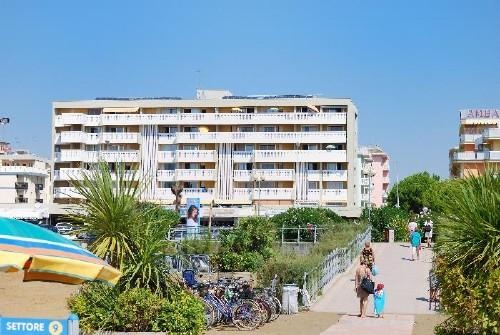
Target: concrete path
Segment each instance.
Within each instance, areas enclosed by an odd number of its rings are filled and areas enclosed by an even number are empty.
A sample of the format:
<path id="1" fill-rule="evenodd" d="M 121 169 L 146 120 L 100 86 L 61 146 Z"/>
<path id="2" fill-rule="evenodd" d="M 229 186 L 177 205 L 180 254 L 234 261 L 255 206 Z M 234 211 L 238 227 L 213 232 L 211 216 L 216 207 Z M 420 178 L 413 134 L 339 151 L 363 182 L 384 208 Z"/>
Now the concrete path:
<path id="1" fill-rule="evenodd" d="M 335 282 L 311 309 L 317 312 L 331 312 L 345 314 L 337 323 L 321 334 L 376 334 L 380 328 L 380 334 L 411 334 L 414 320 L 413 315 L 418 314 L 436 314 L 428 309 L 428 274 L 430 269 L 433 254 L 430 249 L 424 248 L 421 253 L 420 260 L 411 261 L 411 250 L 408 243 L 374 243 L 373 247 L 375 251 L 377 265 L 381 273 L 374 278 L 376 283 L 384 283 L 386 295 L 385 319 L 377 319 L 369 317 L 365 319 L 356 318 L 359 311 L 359 301 L 356 297 L 354 290 L 354 281 L 355 265 Z M 367 311 L 368 316 L 373 316 L 373 299 L 370 295 Z M 398 329 L 398 331 L 389 331 L 389 329 Z"/>

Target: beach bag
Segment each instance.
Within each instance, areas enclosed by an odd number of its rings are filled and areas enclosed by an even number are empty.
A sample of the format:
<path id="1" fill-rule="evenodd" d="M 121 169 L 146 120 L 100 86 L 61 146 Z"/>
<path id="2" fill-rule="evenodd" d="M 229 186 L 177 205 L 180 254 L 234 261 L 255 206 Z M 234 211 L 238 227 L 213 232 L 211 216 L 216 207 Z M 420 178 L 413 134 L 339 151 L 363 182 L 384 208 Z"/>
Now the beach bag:
<path id="1" fill-rule="evenodd" d="M 372 272 L 371 270 L 373 276 L 375 276 L 379 274 L 380 273 L 378 267 L 375 265 L 373 265 L 372 270 Z"/>
<path id="2" fill-rule="evenodd" d="M 360 287 L 365 291 L 370 294 L 373 294 L 374 292 L 375 285 L 373 281 L 366 277 L 362 280 Z"/>

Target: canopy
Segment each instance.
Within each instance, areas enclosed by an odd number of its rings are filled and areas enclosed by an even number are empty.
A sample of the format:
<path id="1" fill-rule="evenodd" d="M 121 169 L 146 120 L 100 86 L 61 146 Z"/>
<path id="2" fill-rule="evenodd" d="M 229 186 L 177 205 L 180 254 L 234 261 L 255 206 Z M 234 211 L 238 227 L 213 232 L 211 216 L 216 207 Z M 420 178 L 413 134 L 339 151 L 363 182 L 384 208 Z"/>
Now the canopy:
<path id="1" fill-rule="evenodd" d="M 318 108 L 317 107 L 312 105 L 308 105 L 307 108 L 315 112 L 319 112 Z"/>
<path id="2" fill-rule="evenodd" d="M 53 281 L 71 284 L 79 284 L 85 281 L 100 280 L 115 285 L 121 276 L 120 272 L 92 253 L 84 249 L 74 242 L 69 240 L 58 234 L 30 223 L 8 218 L 0 218 L 0 271 L 9 272 L 24 270 L 24 281 Z"/>
<path id="3" fill-rule="evenodd" d="M 103 108 L 103 113 L 135 113 L 140 109 L 137 107 L 111 107 L 107 108 Z"/>

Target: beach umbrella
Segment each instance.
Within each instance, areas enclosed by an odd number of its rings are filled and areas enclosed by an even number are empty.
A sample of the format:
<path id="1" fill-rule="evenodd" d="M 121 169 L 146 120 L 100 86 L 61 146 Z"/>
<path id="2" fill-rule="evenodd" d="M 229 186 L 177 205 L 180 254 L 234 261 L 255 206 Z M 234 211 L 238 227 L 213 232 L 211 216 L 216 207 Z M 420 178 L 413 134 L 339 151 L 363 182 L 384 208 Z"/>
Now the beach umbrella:
<path id="1" fill-rule="evenodd" d="M 73 284 L 79 284 L 83 282 L 96 280 L 112 284 L 116 284 L 121 275 L 120 271 L 112 267 L 103 260 L 73 242 L 58 234 L 30 223 L 9 218 L 0 218 L 0 271 L 9 272 L 24 271 L 24 281 L 52 281 Z"/>

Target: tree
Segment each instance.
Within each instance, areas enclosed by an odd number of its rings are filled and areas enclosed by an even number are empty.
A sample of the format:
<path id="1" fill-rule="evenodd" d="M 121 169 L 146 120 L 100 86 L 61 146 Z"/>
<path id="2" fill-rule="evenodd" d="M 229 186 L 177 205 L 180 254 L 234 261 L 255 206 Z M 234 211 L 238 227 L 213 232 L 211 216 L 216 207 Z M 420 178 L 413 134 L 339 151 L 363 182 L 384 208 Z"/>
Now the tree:
<path id="1" fill-rule="evenodd" d="M 405 178 L 391 188 L 387 201 L 389 206 L 396 206 L 397 202 L 397 193 L 399 193 L 399 204 L 401 208 L 407 211 L 411 211 L 418 214 L 424 206 L 423 203 L 423 195 L 431 186 L 439 181 L 439 176 L 435 175 L 431 175 L 427 172 L 422 172 L 420 173 L 414 174 Z"/>
<path id="2" fill-rule="evenodd" d="M 430 209 L 435 213 L 443 213 L 447 200 L 452 193 L 458 192 L 460 183 L 458 179 L 450 179 L 446 180 L 442 180 L 431 184 L 429 188 L 425 191 L 422 197 L 422 202 L 424 206 Z"/>
<path id="3" fill-rule="evenodd" d="M 439 328 L 439 334 L 498 334 L 500 305 L 500 170 L 487 169 L 482 176 L 474 176 L 458 181 L 457 191 L 445 195 L 443 218 L 438 229 L 441 238 L 436 242 L 437 260 L 437 276 L 440 284 L 441 304 L 445 312 L 452 317 Z"/>

